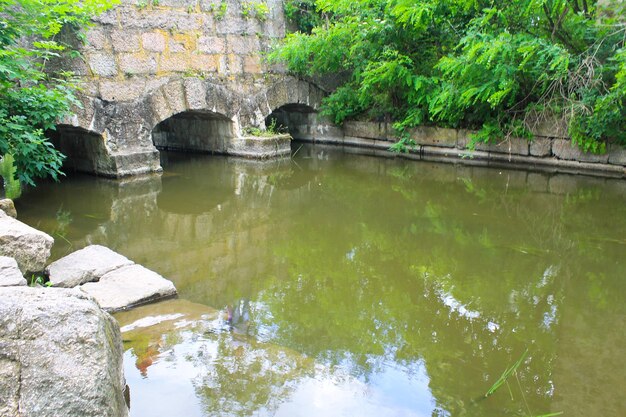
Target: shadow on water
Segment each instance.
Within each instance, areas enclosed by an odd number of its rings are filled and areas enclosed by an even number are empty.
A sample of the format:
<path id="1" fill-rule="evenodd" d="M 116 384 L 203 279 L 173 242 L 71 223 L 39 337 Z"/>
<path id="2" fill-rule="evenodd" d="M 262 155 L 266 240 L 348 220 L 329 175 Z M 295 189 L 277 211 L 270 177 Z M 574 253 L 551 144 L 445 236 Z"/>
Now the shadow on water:
<path id="1" fill-rule="evenodd" d="M 531 416 L 563 411 L 567 416 L 618 416 L 626 407 L 620 391 L 626 371 L 621 356 L 625 340 L 624 322 L 626 193 L 625 181 L 384 159 L 342 154 L 332 148 L 303 147 L 294 160 L 265 164 L 220 157 L 167 155 L 164 174 L 125 182 L 77 176 L 61 184 L 48 184 L 26 192 L 18 202 L 20 219 L 51 233 L 62 229 L 66 240 L 57 239 L 55 257 L 93 242 L 106 245 L 174 280 L 182 298 L 117 316 L 123 327 L 142 319 L 144 325 L 125 331 L 125 364 L 133 399 L 132 415 L 165 414 L 175 416 L 252 415 Z M 505 387 L 482 401 L 476 401 L 527 348 L 529 352 L 511 382 L 513 398 Z"/>

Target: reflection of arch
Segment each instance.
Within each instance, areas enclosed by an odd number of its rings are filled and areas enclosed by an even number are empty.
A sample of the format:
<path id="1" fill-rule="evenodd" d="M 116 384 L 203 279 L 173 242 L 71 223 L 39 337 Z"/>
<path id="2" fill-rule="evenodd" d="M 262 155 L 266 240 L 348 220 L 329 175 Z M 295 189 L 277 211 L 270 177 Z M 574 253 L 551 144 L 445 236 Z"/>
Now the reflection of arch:
<path id="1" fill-rule="evenodd" d="M 106 175 L 115 170 L 115 162 L 110 158 L 109 151 L 106 147 L 104 138 L 101 134 L 79 127 L 62 124 L 57 126 L 56 130 L 49 132 L 50 139 L 57 149 L 63 153 L 67 157 L 63 165 L 64 169 L 71 169 L 78 171 Z"/>
<path id="2" fill-rule="evenodd" d="M 152 139 L 154 146 L 158 149 L 226 153 L 230 141 L 236 136 L 232 120 L 221 114 L 206 110 L 190 110 L 176 114 L 158 123 L 152 131 Z"/>

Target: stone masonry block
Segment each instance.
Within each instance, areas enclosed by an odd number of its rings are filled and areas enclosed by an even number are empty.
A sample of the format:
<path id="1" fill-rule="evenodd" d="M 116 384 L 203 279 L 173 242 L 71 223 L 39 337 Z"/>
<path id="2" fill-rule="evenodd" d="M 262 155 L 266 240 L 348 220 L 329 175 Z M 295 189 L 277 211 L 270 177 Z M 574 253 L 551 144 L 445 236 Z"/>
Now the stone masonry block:
<path id="1" fill-rule="evenodd" d="M 192 51 L 196 49 L 196 43 L 197 38 L 196 35 L 193 35 L 185 33 L 177 33 L 170 37 L 169 42 L 169 53 L 175 53 Z"/>
<path id="2" fill-rule="evenodd" d="M 159 64 L 159 71 L 168 72 L 183 72 L 187 71 L 188 67 L 188 54 L 177 53 L 175 54 L 165 55 L 161 56 Z"/>
<path id="3" fill-rule="evenodd" d="M 453 129 L 429 127 L 418 127 L 410 131 L 411 138 L 418 144 L 423 145 L 427 145 L 441 147 L 447 147 L 452 148 L 456 146 L 457 142 L 457 131 Z"/>
<path id="4" fill-rule="evenodd" d="M 565 160 L 573 160 L 582 162 L 601 163 L 608 163 L 609 155 L 608 153 L 601 155 L 586 153 L 581 150 L 569 140 L 565 139 L 556 139 L 552 141 L 552 152 L 557 158 Z"/>
<path id="5" fill-rule="evenodd" d="M 88 30 L 86 34 L 87 44 L 87 49 L 102 50 L 109 46 L 109 43 L 105 31 L 101 28 L 93 27 Z"/>
<path id="6" fill-rule="evenodd" d="M 172 115 L 180 113 L 187 110 L 183 85 L 181 81 L 173 81 L 163 87 L 163 92 L 167 103 Z"/>
<path id="7" fill-rule="evenodd" d="M 194 11 L 198 0 L 159 0 L 158 5 L 162 7 L 180 8 L 186 11 L 192 9 Z"/>
<path id="8" fill-rule="evenodd" d="M 260 74 L 263 72 L 261 60 L 259 56 L 255 54 L 255 55 L 244 56 L 244 72 L 248 74 Z"/>
<path id="9" fill-rule="evenodd" d="M 352 121 L 348 121 L 344 123 L 344 134 L 347 136 L 361 138 L 382 139 L 386 139 L 386 129 L 384 123 L 370 122 Z"/>
<path id="10" fill-rule="evenodd" d="M 100 84 L 100 95 L 103 100 L 108 101 L 132 101 L 137 99 L 144 94 L 145 80 L 137 79 L 132 80 L 124 81 L 102 81 Z"/>
<path id="11" fill-rule="evenodd" d="M 226 52 L 226 43 L 224 39 L 219 37 L 211 36 L 201 36 L 198 38 L 197 45 L 198 51 L 205 53 L 212 54 L 222 54 Z"/>
<path id="12" fill-rule="evenodd" d="M 608 153 L 609 157 L 608 161 L 610 164 L 626 166 L 626 147 L 614 144 L 609 147 Z"/>
<path id="13" fill-rule="evenodd" d="M 261 25 L 257 19 L 247 19 L 237 16 L 233 16 L 228 18 L 216 21 L 216 31 L 218 35 L 229 35 L 236 34 L 240 35 L 247 34 L 254 34 L 261 31 Z"/>
<path id="14" fill-rule="evenodd" d="M 155 125 L 171 116 L 164 93 L 160 90 L 155 90 L 157 91 L 152 92 L 148 98 L 148 102 L 152 111 L 153 118 L 152 122 L 154 126 Z"/>
<path id="15" fill-rule="evenodd" d="M 232 54 L 228 54 L 228 70 L 229 74 L 239 74 L 243 73 L 243 57 L 236 55 Z"/>
<path id="16" fill-rule="evenodd" d="M 539 137 L 535 137 L 530 143 L 529 150 L 530 155 L 540 157 L 546 157 L 551 155 L 552 141 L 551 139 Z"/>
<path id="17" fill-rule="evenodd" d="M 112 44 L 113 48 L 116 52 L 138 52 L 141 47 L 140 38 L 139 34 L 135 33 L 125 30 L 116 30 L 111 33 Z"/>
<path id="18" fill-rule="evenodd" d="M 520 138 L 510 138 L 497 143 L 480 143 L 476 144 L 476 150 L 487 151 L 497 153 L 507 154 L 522 155 L 527 156 L 529 153 L 529 143 L 526 139 Z"/>
<path id="19" fill-rule="evenodd" d="M 166 42 L 165 37 L 162 33 L 155 32 L 142 33 L 142 41 L 143 47 L 146 51 L 155 52 L 162 52 L 165 50 Z"/>
<path id="20" fill-rule="evenodd" d="M 104 53 L 96 53 L 89 55 L 87 59 L 91 70 L 95 75 L 105 77 L 109 77 L 117 75 L 118 71 L 114 56 L 110 54 Z"/>
<path id="21" fill-rule="evenodd" d="M 192 70 L 202 72 L 217 72 L 217 56 L 208 54 L 197 54 L 193 53 L 195 54 L 191 54 L 190 63 Z"/>
<path id="22" fill-rule="evenodd" d="M 228 35 L 226 39 L 227 41 L 227 52 L 236 54 L 241 55 L 247 55 L 251 54 L 256 53 L 260 50 L 260 45 L 258 37 L 255 35 L 242 36 L 234 35 Z"/>
<path id="23" fill-rule="evenodd" d="M 186 78 L 183 83 L 185 94 L 187 101 L 187 107 L 190 109 L 202 110 L 207 108 L 206 98 L 207 92 L 206 86 L 204 82 L 197 78 Z"/>
<path id="24" fill-rule="evenodd" d="M 217 58 L 217 70 L 218 74 L 223 75 L 224 75 L 228 73 L 228 57 L 225 55 L 218 55 Z"/>
<path id="25" fill-rule="evenodd" d="M 141 75 L 156 74 L 157 68 L 157 61 L 155 56 L 147 56 L 139 54 L 119 54 L 119 66 L 121 71 L 126 74 Z"/>

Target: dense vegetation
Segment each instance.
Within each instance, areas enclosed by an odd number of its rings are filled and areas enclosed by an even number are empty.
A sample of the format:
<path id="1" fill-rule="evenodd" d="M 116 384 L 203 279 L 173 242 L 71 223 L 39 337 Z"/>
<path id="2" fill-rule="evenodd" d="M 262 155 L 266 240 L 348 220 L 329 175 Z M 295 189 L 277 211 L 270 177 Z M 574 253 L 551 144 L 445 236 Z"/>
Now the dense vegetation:
<path id="1" fill-rule="evenodd" d="M 65 54 L 77 54 L 71 48 L 58 39 L 62 30 L 77 32 L 88 23 L 91 16 L 101 12 L 113 4 L 112 0 L 0 0 L 0 155 L 10 155 L 14 158 L 18 179 L 25 183 L 34 184 L 35 179 L 50 176 L 56 179 L 60 174 L 63 155 L 55 149 L 45 136 L 45 132 L 54 129 L 59 119 L 68 114 L 72 104 L 78 104 L 75 97 L 76 86 L 72 79 L 73 74 L 66 71 L 56 72 L 45 69 L 50 60 Z"/>
<path id="2" fill-rule="evenodd" d="M 546 121 L 565 126 L 573 141 L 586 151 L 605 152 L 607 142 L 626 143 L 626 2 L 622 1 L 560 0 L 287 0 L 285 11 L 301 30 L 288 36 L 283 44 L 269 55 L 271 60 L 285 62 L 290 70 L 299 75 L 313 77 L 342 75 L 342 84 L 325 100 L 323 112 L 339 123 L 349 118 L 364 118 L 392 121 L 400 132 L 421 124 L 479 129 L 473 140 L 501 140 L 510 135 L 530 137 L 533 126 Z"/>

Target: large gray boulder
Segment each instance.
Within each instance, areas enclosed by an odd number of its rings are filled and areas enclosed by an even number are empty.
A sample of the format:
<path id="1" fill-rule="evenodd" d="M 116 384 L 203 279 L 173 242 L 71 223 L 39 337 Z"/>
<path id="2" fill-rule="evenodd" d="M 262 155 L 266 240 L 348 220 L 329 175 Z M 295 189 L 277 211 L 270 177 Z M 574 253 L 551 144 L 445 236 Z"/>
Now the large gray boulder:
<path id="1" fill-rule="evenodd" d="M 118 324 L 110 315 L 102 311 L 92 298 L 76 289 L 15 287 L 2 287 L 0 291 L 0 416 L 47 417 L 69 416 L 92 417 L 126 417 L 128 413 L 123 392 L 125 385 L 122 363 L 122 343 Z"/>
<path id="2" fill-rule="evenodd" d="M 27 283 L 21 272 L 15 259 L 11 257 L 0 256 L 0 286 L 25 286 Z"/>
<path id="3" fill-rule="evenodd" d="M 133 264 L 130 260 L 106 247 L 98 245 L 91 245 L 70 254 L 50 264 L 46 269 L 49 279 L 53 286 L 66 287 L 74 287 L 89 282 L 98 280 L 106 274 L 116 269 Z"/>
<path id="4" fill-rule="evenodd" d="M 95 298 L 103 309 L 110 312 L 119 311 L 139 305 L 174 296 L 178 294 L 172 282 L 164 278 L 158 274 L 140 265 L 135 264 L 117 269 L 105 275 L 97 282 L 86 283 L 79 288 Z"/>
<path id="5" fill-rule="evenodd" d="M 37 272 L 43 271 L 47 260 L 50 255 L 50 250 L 54 242 L 53 238 L 47 234 L 31 227 L 7 215 L 0 209 L 0 255 L 12 257 L 16 260 L 22 273 L 26 275 Z"/>

